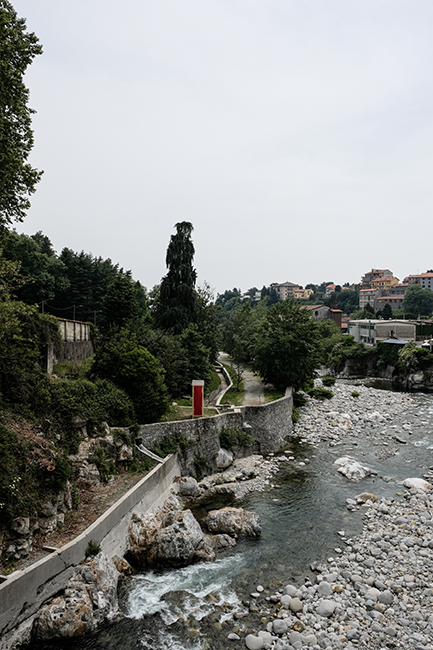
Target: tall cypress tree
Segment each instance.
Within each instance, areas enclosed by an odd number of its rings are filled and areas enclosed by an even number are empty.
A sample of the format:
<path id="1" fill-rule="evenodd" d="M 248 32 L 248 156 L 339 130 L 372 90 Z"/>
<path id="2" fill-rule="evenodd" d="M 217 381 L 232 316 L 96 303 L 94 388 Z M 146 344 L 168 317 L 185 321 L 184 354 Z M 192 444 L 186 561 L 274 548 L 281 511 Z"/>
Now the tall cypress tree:
<path id="1" fill-rule="evenodd" d="M 167 249 L 166 262 L 168 272 L 161 281 L 160 292 L 160 302 L 157 317 L 158 324 L 165 330 L 169 330 L 175 334 L 179 334 L 196 320 L 196 298 L 195 285 L 197 276 L 196 271 L 193 267 L 193 259 L 195 251 L 191 236 L 193 225 L 189 222 L 184 221 L 174 225 L 177 231 L 175 235 L 172 235 Z"/>

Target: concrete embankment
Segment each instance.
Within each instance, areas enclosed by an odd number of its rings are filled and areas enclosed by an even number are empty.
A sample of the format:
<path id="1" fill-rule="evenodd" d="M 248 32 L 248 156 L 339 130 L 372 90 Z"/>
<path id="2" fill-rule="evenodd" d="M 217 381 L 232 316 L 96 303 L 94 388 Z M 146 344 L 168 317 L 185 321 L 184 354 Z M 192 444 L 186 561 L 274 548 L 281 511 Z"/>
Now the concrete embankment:
<path id="1" fill-rule="evenodd" d="M 14 642 L 14 629 L 25 623 L 28 627 L 32 625 L 35 616 L 42 604 L 51 598 L 64 587 L 84 558 L 87 546 L 90 541 L 97 542 L 108 556 L 123 555 L 127 547 L 127 533 L 132 513 L 135 509 L 144 512 L 153 510 L 162 504 L 169 494 L 175 476 L 181 474 L 177 455 L 170 455 L 157 467 L 150 472 L 83 533 L 73 541 L 48 555 L 31 566 L 8 577 L 0 586 L 0 650 L 7 650 Z"/>
<path id="2" fill-rule="evenodd" d="M 18 636 L 17 629 L 30 628 L 40 607 L 64 589 L 69 579 L 77 572 L 77 568 L 84 558 L 89 541 L 97 542 L 108 557 L 125 554 L 128 542 L 128 528 L 133 510 L 148 512 L 160 506 L 169 494 L 175 476 L 197 472 L 197 463 L 199 460 L 205 474 L 216 469 L 216 460 L 220 447 L 219 435 L 224 427 L 233 427 L 247 432 L 255 441 L 255 447 L 262 453 L 273 452 L 284 444 L 286 439 L 292 432 L 292 395 L 289 389 L 285 397 L 265 405 L 240 408 L 228 413 L 209 418 L 201 418 L 182 422 L 160 423 L 141 426 L 139 437 L 146 447 L 158 447 L 163 439 L 181 437 L 188 442 L 178 454 L 169 456 L 155 468 L 74 541 L 54 551 L 31 566 L 8 577 L 0 586 L 0 650 L 9 650 Z M 244 453 L 251 453 L 251 449 L 244 449 Z"/>

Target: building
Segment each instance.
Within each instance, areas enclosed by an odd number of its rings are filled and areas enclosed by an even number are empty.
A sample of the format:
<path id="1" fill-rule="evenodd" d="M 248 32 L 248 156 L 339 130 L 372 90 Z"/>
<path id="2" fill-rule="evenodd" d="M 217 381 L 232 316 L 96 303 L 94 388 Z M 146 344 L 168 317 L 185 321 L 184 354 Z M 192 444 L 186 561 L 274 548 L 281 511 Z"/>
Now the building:
<path id="1" fill-rule="evenodd" d="M 387 290 L 391 287 L 399 283 L 398 277 L 390 276 L 386 276 L 374 279 L 371 283 L 371 289 Z"/>
<path id="2" fill-rule="evenodd" d="M 375 310 L 383 310 L 386 304 L 389 304 L 393 311 L 394 310 L 401 309 L 403 300 L 404 300 L 404 296 L 398 296 L 386 295 L 384 296 L 380 296 L 376 297 L 375 302 Z"/>
<path id="3" fill-rule="evenodd" d="M 433 272 L 427 272 L 422 274 L 414 275 L 410 275 L 405 278 L 404 282 L 410 285 L 417 284 L 421 285 L 422 288 L 427 288 L 433 290 Z"/>
<path id="4" fill-rule="evenodd" d="M 321 304 L 317 305 L 303 305 L 301 308 L 309 312 L 310 315 L 313 320 L 318 321 L 329 319 L 331 310 L 328 306 Z"/>
<path id="5" fill-rule="evenodd" d="M 359 309 L 364 309 L 367 304 L 370 304 L 375 310 L 375 300 L 379 293 L 379 289 L 366 288 L 364 289 L 360 289 L 359 294 Z"/>
<path id="6" fill-rule="evenodd" d="M 294 297 L 294 292 L 299 289 L 299 285 L 287 281 L 280 284 L 271 284 L 271 288 L 275 289 L 277 296 L 279 300 L 287 300 Z"/>
<path id="7" fill-rule="evenodd" d="M 400 320 L 385 320 L 363 319 L 361 320 L 352 320 L 348 321 L 348 334 L 352 335 L 356 342 L 361 342 L 370 345 L 375 345 L 380 341 L 384 341 L 388 339 L 402 339 L 408 341 L 416 341 L 416 323 L 410 321 Z"/>
<path id="8" fill-rule="evenodd" d="M 294 298 L 298 300 L 308 300 L 311 295 L 315 292 L 311 289 L 298 289 L 294 291 Z"/>
<path id="9" fill-rule="evenodd" d="M 332 283 L 328 285 L 327 285 L 325 289 L 325 296 L 330 296 L 334 291 L 335 293 L 336 285 Z"/>
<path id="10" fill-rule="evenodd" d="M 393 272 L 388 269 L 373 269 L 364 275 L 362 279 L 362 288 L 364 289 L 371 288 L 371 284 L 373 280 L 380 278 L 387 277 L 393 277 Z"/>

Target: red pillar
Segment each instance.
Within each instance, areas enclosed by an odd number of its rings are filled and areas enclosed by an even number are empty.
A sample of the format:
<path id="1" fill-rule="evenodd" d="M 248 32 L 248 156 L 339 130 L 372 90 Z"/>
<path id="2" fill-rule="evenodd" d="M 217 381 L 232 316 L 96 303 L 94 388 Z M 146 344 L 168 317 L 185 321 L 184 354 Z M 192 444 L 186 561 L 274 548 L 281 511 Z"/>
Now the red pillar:
<path id="1" fill-rule="evenodd" d="M 192 380 L 192 388 L 193 410 L 193 417 L 203 417 L 203 409 L 204 387 L 204 380 Z"/>

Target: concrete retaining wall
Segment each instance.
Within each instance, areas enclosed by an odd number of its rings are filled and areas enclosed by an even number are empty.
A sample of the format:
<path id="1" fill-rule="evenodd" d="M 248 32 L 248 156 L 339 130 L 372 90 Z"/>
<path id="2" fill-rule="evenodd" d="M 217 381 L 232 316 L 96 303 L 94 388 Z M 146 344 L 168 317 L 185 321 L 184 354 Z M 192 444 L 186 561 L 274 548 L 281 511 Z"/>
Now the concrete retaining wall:
<path id="1" fill-rule="evenodd" d="M 5 650 L 11 646 L 13 629 L 35 615 L 44 601 L 50 600 L 62 589 L 84 559 L 87 546 L 90 540 L 98 542 L 105 553 L 110 556 L 117 554 L 123 557 L 127 546 L 127 533 L 132 511 L 151 511 L 161 505 L 168 496 L 174 477 L 181 473 L 177 455 L 170 455 L 147 475 L 76 539 L 27 568 L 11 576 L 0 585 L 0 650 Z"/>
<path id="2" fill-rule="evenodd" d="M 239 407 L 230 412 L 208 418 L 200 418 L 175 422 L 149 424 L 141 426 L 138 435 L 145 447 L 152 449 L 158 447 L 165 438 L 173 439 L 177 436 L 183 439 L 179 456 L 183 474 L 197 474 L 197 468 L 202 465 L 202 473 L 208 473 L 217 469 L 216 458 L 220 448 L 219 435 L 223 428 L 234 427 L 239 430 L 244 430 L 255 439 L 256 445 L 254 449 L 246 448 L 238 451 L 238 455 L 245 455 L 257 452 L 264 454 L 275 451 L 283 446 L 287 437 L 291 435 L 293 429 L 292 420 L 293 399 L 291 389 L 288 389 L 285 397 L 270 403 L 258 406 Z"/>

